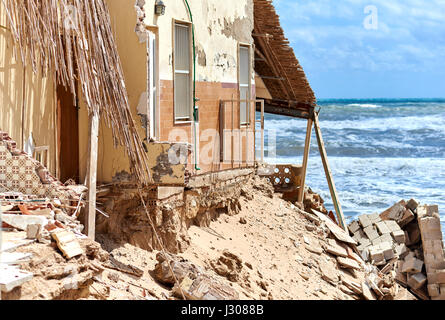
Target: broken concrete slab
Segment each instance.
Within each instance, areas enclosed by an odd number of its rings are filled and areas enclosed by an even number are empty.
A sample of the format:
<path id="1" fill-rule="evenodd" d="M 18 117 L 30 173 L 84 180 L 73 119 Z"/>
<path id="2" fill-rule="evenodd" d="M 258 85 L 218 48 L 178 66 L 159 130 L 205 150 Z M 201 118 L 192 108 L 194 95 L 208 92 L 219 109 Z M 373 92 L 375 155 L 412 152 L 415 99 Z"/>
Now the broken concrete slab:
<path id="1" fill-rule="evenodd" d="M 361 267 L 357 261 L 353 259 L 349 258 L 339 257 L 337 257 L 337 262 L 338 260 L 339 265 L 345 268 L 349 268 L 359 270 L 361 269 Z"/>
<path id="2" fill-rule="evenodd" d="M 364 281 L 362 283 L 362 293 L 363 297 L 367 300 L 376 300 L 376 298 L 374 294 L 371 290 L 370 286 Z"/>
<path id="3" fill-rule="evenodd" d="M 32 253 L 8 252 L 3 252 L 1 253 L 0 254 L 0 264 L 14 265 L 29 261 L 32 257 Z"/>
<path id="4" fill-rule="evenodd" d="M 25 231 L 27 230 L 27 226 L 31 224 L 37 224 L 43 226 L 47 225 L 48 223 L 48 219 L 43 216 L 26 215 L 10 214 L 2 214 L 2 221 L 15 228 Z"/>
<path id="5" fill-rule="evenodd" d="M 8 266 L 9 265 L 0 264 L 0 291 L 5 292 L 10 292 L 15 288 L 32 279 L 33 278 L 33 274 L 29 272 L 23 271 L 16 267 Z"/>
<path id="6" fill-rule="evenodd" d="M 344 257 L 348 257 L 348 253 L 346 249 L 338 244 L 335 240 L 331 239 L 328 240 L 328 245 L 325 246 L 325 250 L 329 253 L 330 253 L 336 256 Z"/>

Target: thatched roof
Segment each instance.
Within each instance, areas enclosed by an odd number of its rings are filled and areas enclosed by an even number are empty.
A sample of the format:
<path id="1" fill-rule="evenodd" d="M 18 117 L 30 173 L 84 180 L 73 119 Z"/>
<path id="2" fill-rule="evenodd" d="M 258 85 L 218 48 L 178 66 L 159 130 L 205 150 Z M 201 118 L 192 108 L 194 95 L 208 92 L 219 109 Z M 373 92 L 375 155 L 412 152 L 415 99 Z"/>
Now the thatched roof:
<path id="1" fill-rule="evenodd" d="M 145 184 L 151 182 L 147 162 L 147 155 L 144 149 L 131 114 L 121 63 L 113 35 L 108 8 L 104 0 L 2 0 L 8 17 L 13 38 L 22 58 L 23 63 L 30 61 L 34 72 L 40 65 L 45 72 L 52 72 L 56 80 L 70 89 L 72 93 L 76 96 L 76 82 L 79 82 L 82 93 L 88 107 L 88 113 L 99 114 L 113 130 L 114 142 L 116 146 L 120 144 L 126 147 L 133 172 L 140 181 Z M 75 12 L 74 16 L 66 13 Z"/>
<path id="2" fill-rule="evenodd" d="M 257 76 L 261 78 L 270 94 L 269 99 L 266 99 L 266 112 L 279 114 L 283 114 L 298 117 L 307 117 L 316 104 L 316 99 L 313 91 L 310 86 L 305 74 L 295 55 L 293 50 L 281 27 L 279 18 L 271 1 L 267 0 L 254 0 L 254 13 L 255 25 L 254 30 L 255 48 L 255 69 Z"/>

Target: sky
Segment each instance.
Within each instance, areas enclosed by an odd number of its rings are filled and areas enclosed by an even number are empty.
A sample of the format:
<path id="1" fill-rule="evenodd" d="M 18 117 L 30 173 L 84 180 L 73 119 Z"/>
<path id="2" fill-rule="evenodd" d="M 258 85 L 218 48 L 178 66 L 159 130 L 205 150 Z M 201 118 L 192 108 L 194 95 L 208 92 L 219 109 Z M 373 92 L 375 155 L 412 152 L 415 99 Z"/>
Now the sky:
<path id="1" fill-rule="evenodd" d="M 445 0 L 274 0 L 273 2 L 280 17 L 282 26 L 299 60 L 318 99 L 337 98 L 445 98 Z"/>

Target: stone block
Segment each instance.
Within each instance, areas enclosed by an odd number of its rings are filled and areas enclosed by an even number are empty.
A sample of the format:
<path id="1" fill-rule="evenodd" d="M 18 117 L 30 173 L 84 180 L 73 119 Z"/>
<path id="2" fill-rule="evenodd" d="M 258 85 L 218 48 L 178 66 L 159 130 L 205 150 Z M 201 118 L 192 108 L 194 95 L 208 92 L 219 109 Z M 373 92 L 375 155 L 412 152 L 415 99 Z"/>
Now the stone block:
<path id="1" fill-rule="evenodd" d="M 410 275 L 408 280 L 408 284 L 411 288 L 415 289 L 419 289 L 425 284 L 427 280 L 426 276 L 422 273 L 415 273 L 417 274 Z"/>
<path id="2" fill-rule="evenodd" d="M 360 225 L 358 221 L 353 221 L 353 222 L 349 224 L 348 228 L 351 233 L 354 234 L 361 229 Z"/>
<path id="3" fill-rule="evenodd" d="M 372 224 L 371 220 L 370 220 L 368 215 L 362 215 L 358 217 L 359 222 L 362 227 L 363 228 L 367 228 L 367 227 L 372 225 Z"/>
<path id="4" fill-rule="evenodd" d="M 422 271 L 423 263 L 424 262 L 416 258 L 410 258 L 404 260 L 402 268 L 402 272 L 407 273 L 414 274 L 419 273 Z"/>
<path id="5" fill-rule="evenodd" d="M 381 235 L 387 234 L 390 234 L 391 232 L 391 231 L 387 226 L 385 222 L 381 221 L 377 223 L 376 222 L 376 226 L 378 231 Z"/>
<path id="6" fill-rule="evenodd" d="M 378 232 L 376 230 L 373 226 L 370 225 L 363 230 L 366 235 L 371 241 L 378 238 L 379 236 Z"/>
<path id="7" fill-rule="evenodd" d="M 38 224 L 28 224 L 27 227 L 26 231 L 27 233 L 27 239 L 38 239 L 40 235 L 40 233 L 42 229 L 42 225 Z"/>
<path id="8" fill-rule="evenodd" d="M 359 242 L 361 246 L 366 247 L 370 246 L 371 245 L 371 241 L 367 238 L 362 238 L 360 242 Z"/>
<path id="9" fill-rule="evenodd" d="M 406 207 L 414 212 L 417 208 L 419 204 L 415 199 L 411 199 L 406 203 Z"/>
<path id="10" fill-rule="evenodd" d="M 367 239 L 366 234 L 362 231 L 364 230 L 359 229 L 358 231 L 353 234 L 352 238 L 358 242 L 360 243 L 363 238 Z"/>
<path id="11" fill-rule="evenodd" d="M 391 235 L 389 234 L 385 234 L 372 241 L 373 245 L 377 245 L 382 243 L 383 242 L 388 242 L 392 245 L 394 241 Z"/>
<path id="12" fill-rule="evenodd" d="M 440 286 L 437 284 L 428 284 L 427 287 L 428 292 L 429 296 L 433 297 L 441 295 L 440 294 Z"/>
<path id="13" fill-rule="evenodd" d="M 386 220 L 384 221 L 387 227 L 391 232 L 396 231 L 402 230 L 401 229 L 401 228 L 397 222 L 393 220 Z"/>
<path id="14" fill-rule="evenodd" d="M 362 259 L 366 262 L 369 262 L 370 259 L 369 250 L 370 249 L 366 248 L 362 250 L 359 249 Z"/>
<path id="15" fill-rule="evenodd" d="M 380 214 L 381 219 L 384 220 L 399 220 L 402 216 L 405 209 L 406 202 L 403 200 L 400 201 Z"/>
<path id="16" fill-rule="evenodd" d="M 375 224 L 381 221 L 382 221 L 378 213 L 373 213 L 375 214 L 371 214 L 368 216 L 370 220 L 373 224 Z"/>
<path id="17" fill-rule="evenodd" d="M 369 252 L 370 260 L 376 262 L 374 263 L 378 263 L 384 261 L 385 261 L 383 250 L 378 246 L 372 246 L 370 247 L 369 248 Z"/>
<path id="18" fill-rule="evenodd" d="M 379 245 L 382 241 L 383 240 L 379 237 L 380 238 L 377 238 L 371 241 L 372 245 L 375 246 Z"/>
<path id="19" fill-rule="evenodd" d="M 392 243 L 388 242 L 383 242 L 379 244 L 379 247 L 382 251 L 384 255 L 385 260 L 391 260 L 393 257 L 394 259 L 394 253 L 392 245 Z"/>
<path id="20" fill-rule="evenodd" d="M 394 231 L 391 233 L 396 243 L 401 244 L 405 244 L 406 240 L 405 236 L 405 232 L 401 230 L 397 230 L 399 231 Z"/>
<path id="21" fill-rule="evenodd" d="M 418 225 L 416 221 L 413 221 L 407 225 L 405 230 L 407 233 L 406 244 L 409 246 L 416 244 L 420 241 L 421 237 L 420 234 L 420 230 Z"/>
<path id="22" fill-rule="evenodd" d="M 395 246 L 395 252 L 399 257 L 400 259 L 404 259 L 408 253 L 408 249 L 404 243 L 403 243 Z"/>
<path id="23" fill-rule="evenodd" d="M 427 214 L 428 216 L 432 216 L 435 213 L 439 213 L 439 209 L 438 205 L 428 205 L 427 208 Z"/>
<path id="24" fill-rule="evenodd" d="M 414 220 L 415 216 L 412 210 L 410 209 L 405 209 L 402 215 L 397 221 L 397 222 L 401 228 L 405 227 L 407 224 Z"/>
<path id="25" fill-rule="evenodd" d="M 435 278 L 433 282 L 431 283 L 445 284 L 445 270 L 437 270 L 435 274 Z"/>

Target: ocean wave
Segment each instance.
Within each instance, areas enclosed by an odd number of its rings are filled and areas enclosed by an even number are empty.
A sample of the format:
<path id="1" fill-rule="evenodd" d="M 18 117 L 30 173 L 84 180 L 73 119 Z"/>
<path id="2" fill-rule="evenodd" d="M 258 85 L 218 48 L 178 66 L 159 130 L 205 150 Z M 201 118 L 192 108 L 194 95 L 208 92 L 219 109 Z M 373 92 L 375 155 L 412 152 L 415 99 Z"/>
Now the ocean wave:
<path id="1" fill-rule="evenodd" d="M 355 103 L 353 104 L 348 104 L 345 106 L 349 107 L 353 107 L 370 108 L 377 108 L 382 107 L 382 105 L 370 104 L 359 104 Z"/>

